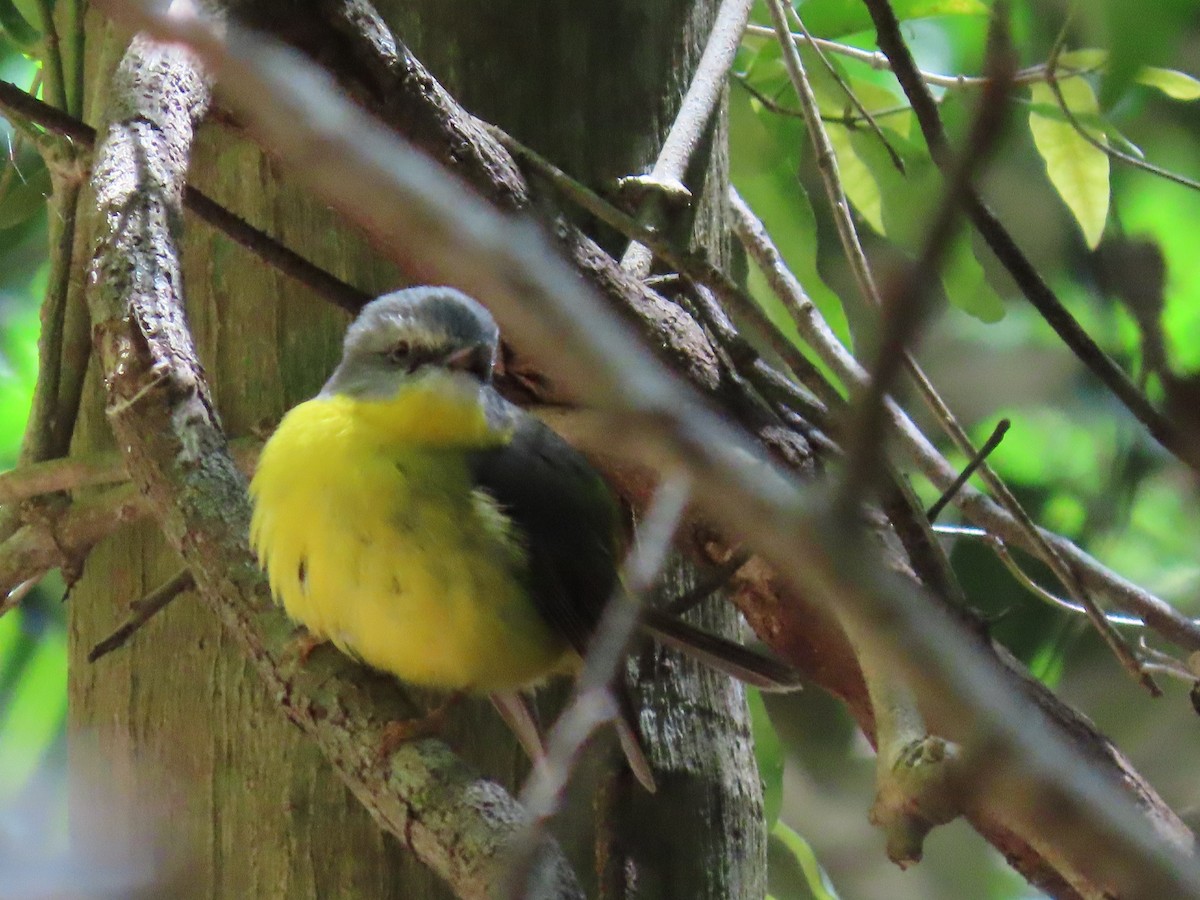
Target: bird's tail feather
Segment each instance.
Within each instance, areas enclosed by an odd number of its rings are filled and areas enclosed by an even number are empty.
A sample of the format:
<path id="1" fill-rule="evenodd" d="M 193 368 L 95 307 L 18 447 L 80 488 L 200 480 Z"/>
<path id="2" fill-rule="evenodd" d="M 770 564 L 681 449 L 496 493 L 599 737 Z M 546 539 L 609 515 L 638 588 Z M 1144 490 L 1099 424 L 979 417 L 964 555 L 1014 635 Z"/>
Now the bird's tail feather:
<path id="1" fill-rule="evenodd" d="M 648 609 L 643 612 L 642 626 L 653 638 L 745 683 L 765 691 L 782 692 L 798 690 L 801 686 L 800 675 L 794 668 L 772 657 L 741 645 L 737 642 L 694 626 L 661 610 Z"/>
<path id="2" fill-rule="evenodd" d="M 621 748 L 631 770 L 636 778 L 649 793 L 656 793 L 657 787 L 653 772 L 645 750 L 644 743 L 638 726 L 636 709 L 627 686 L 619 676 L 612 690 L 619 710 L 613 722 Z"/>

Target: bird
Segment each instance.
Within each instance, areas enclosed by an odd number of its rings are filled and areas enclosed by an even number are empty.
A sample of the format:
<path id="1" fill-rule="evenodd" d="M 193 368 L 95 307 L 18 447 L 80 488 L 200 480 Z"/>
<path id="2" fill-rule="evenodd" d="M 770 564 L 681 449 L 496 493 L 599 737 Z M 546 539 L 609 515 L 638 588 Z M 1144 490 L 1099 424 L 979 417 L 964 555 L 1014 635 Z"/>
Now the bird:
<path id="1" fill-rule="evenodd" d="M 537 417 L 502 397 L 492 382 L 501 338 L 493 316 L 477 301 L 450 287 L 420 286 L 389 293 L 366 304 L 345 333 L 342 359 L 317 395 L 289 410 L 264 446 L 251 482 L 251 544 L 277 603 L 317 641 L 327 641 L 362 662 L 412 685 L 490 697 L 535 763 L 543 747 L 524 694 L 556 675 L 575 675 L 610 596 L 620 587 L 621 509 L 607 484 L 586 458 Z M 651 636 L 754 685 L 770 689 L 793 689 L 799 680 L 788 665 L 657 610 L 645 608 L 639 624 Z M 618 691 L 620 712 L 613 723 L 634 776 L 653 792 L 655 783 L 628 696 Z"/>

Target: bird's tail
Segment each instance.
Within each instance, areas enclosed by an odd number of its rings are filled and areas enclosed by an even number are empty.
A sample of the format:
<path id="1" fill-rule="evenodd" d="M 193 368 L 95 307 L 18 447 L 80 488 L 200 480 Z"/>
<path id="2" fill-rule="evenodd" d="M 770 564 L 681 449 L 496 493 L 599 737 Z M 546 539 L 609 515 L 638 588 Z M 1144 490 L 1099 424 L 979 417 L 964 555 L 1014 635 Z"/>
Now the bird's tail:
<path id="1" fill-rule="evenodd" d="M 761 690 L 776 692 L 794 691 L 801 687 L 800 675 L 794 668 L 772 657 L 746 647 L 735 641 L 699 628 L 661 610 L 645 609 L 642 615 L 642 628 L 660 643 L 678 650 L 713 668 Z"/>
<path id="2" fill-rule="evenodd" d="M 631 770 L 636 778 L 649 793 L 655 793 L 657 789 L 652 769 L 646 753 L 643 739 L 637 723 L 637 712 L 624 678 L 618 677 L 612 688 L 618 711 L 613 723 L 622 751 Z"/>

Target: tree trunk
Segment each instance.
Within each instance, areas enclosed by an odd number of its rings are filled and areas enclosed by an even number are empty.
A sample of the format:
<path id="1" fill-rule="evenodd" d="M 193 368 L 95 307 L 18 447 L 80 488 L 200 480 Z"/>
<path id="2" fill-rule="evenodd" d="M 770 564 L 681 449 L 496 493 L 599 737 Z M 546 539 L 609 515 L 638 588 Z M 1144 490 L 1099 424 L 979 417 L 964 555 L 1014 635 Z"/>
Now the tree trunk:
<path id="1" fill-rule="evenodd" d="M 123 606 L 172 576 L 181 563 L 150 525 L 124 530 L 94 550 L 70 598 L 70 719 L 73 755 L 94 770 L 94 752 L 114 767 L 131 822 L 160 807 L 191 852 L 181 895 L 224 897 L 443 897 L 446 889 L 378 830 L 312 747 L 292 728 L 208 611 L 183 594 L 121 651 L 91 666 L 85 654 L 124 617 Z M 715 4 L 708 0 L 582 4 L 491 3 L 467 17 L 451 4 L 428 1 L 382 4 L 380 10 L 399 36 L 473 112 L 502 126 L 595 187 L 650 167 L 707 36 Z M 634 663 L 654 760 L 665 772 L 658 797 L 613 785 L 603 871 L 635 875 L 624 897 L 755 897 L 765 893 L 765 848 L 758 777 L 748 747 L 748 722 L 740 690 L 649 649 Z M 346 317 L 192 219 L 188 221 L 183 253 L 189 320 L 228 435 L 247 435 L 277 420 L 284 410 L 315 393 L 337 358 Z M 276 179 L 270 161 L 223 124 L 202 128 L 189 171 L 192 183 L 315 262 L 374 294 L 403 280 L 321 207 Z M 474 764 L 513 789 L 527 766 L 489 706 L 479 702 L 456 718 L 445 739 Z M 94 123 L 107 113 L 109 78 L 126 42 L 95 15 L 89 21 L 87 119 Z M 725 176 L 724 153 L 714 153 L 699 185 L 706 187 L 695 223 L 699 242 L 720 257 Z M 112 446 L 101 386 L 90 379 L 72 450 L 87 453 Z M 590 829 L 578 825 L 588 806 L 586 793 L 569 817 L 573 860 L 585 884 L 593 868 Z M 89 260 L 96 223 L 85 191 L 75 259 Z M 733 625 L 727 604 L 706 611 L 707 625 Z M 73 280 L 71 314 L 83 315 L 83 279 Z"/>

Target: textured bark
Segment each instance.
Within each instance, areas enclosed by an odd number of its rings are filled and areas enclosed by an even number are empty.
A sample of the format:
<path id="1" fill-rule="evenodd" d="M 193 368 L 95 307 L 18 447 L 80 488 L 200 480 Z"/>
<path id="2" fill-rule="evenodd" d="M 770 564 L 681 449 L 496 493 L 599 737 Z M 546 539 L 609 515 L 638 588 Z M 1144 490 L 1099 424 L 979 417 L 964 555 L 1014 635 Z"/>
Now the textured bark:
<path id="1" fill-rule="evenodd" d="M 466 23 L 459 9 L 436 0 L 379 3 L 398 36 L 465 109 L 501 127 L 597 190 L 610 191 L 619 177 L 648 171 L 675 115 L 707 37 L 717 4 L 708 0 L 678 0 L 650 5 L 638 0 L 601 4 L 558 4 L 546 7 L 510 0 L 479 7 Z M 663 770 L 659 794 L 650 798 L 634 788 L 605 795 L 617 832 L 602 850 L 606 889 L 626 890 L 611 896 L 702 898 L 753 897 L 765 894 L 765 850 L 759 778 L 750 749 L 748 716 L 740 687 L 653 648 L 644 648 L 631 667 L 654 762 Z M 719 115 L 713 154 L 705 149 L 688 183 L 697 197 L 691 241 L 720 261 L 728 250 L 723 195 L 727 182 L 723 115 Z M 726 630 L 737 627 L 734 611 L 726 603 L 704 609 L 705 625 Z M 662 590 L 668 597 L 682 592 L 689 581 L 686 565 L 675 565 Z M 623 240 L 598 232 L 604 248 L 620 256 Z M 606 876 L 625 873 L 624 859 L 632 863 L 636 884 Z"/>
<path id="2" fill-rule="evenodd" d="M 281 718 L 258 678 L 207 609 L 185 595 L 120 653 L 90 667 L 82 657 L 122 618 L 121 603 L 150 591 L 180 565 L 151 527 L 119 533 L 96 549 L 73 595 L 71 630 L 71 720 L 73 731 L 95 730 L 102 754 L 116 761 L 135 818 L 147 783 L 160 777 L 174 787 L 171 814 L 190 853 L 186 896 L 446 896 L 446 888 L 386 839 L 304 739 Z M 276 419 L 283 410 L 313 393 L 337 356 L 344 317 L 190 221 L 182 249 L 188 316 L 213 391 L 195 401 L 217 410 L 229 435 L 243 434 Z M 669 849 L 631 834 L 620 845 L 635 849 L 640 891 L 654 884 L 654 896 L 755 896 L 765 891 L 765 861 L 758 782 L 749 749 L 743 697 L 724 681 L 692 675 L 679 681 L 683 693 L 665 697 L 665 687 L 652 680 L 648 699 L 661 713 L 646 717 L 662 739 L 655 753 L 673 773 L 661 802 L 676 813 L 686 801 L 707 827 L 694 829 L 696 843 Z M 621 153 L 586 154 L 614 175 L 647 167 L 686 82 L 677 68 L 695 62 L 705 34 L 710 3 L 680 2 L 650 27 L 631 3 L 620 21 L 636 27 L 628 42 L 659 41 L 645 51 L 656 66 L 639 72 L 639 90 L 590 110 L 584 96 L 593 86 L 594 67 L 621 61 L 618 44 L 562 11 L 561 34 L 592 35 L 584 47 L 559 47 L 573 67 L 577 128 L 556 135 L 568 152 L 596 129 Z M 223 125 L 202 128 L 192 159 L 189 180 L 322 265 L 371 290 L 392 287 L 398 278 L 318 207 L 277 182 L 270 163 Z M 505 783 L 515 783 L 525 764 L 490 709 L 474 709 L 455 722 L 446 738 L 465 756 Z M 104 86 L 125 42 L 114 34 L 106 44 L 94 40 L 89 61 L 90 119 L 113 104 Z M 74 443 L 80 454 L 110 445 L 99 384 L 92 383 Z M 546 77 L 542 68 L 520 68 L 521 52 L 476 80 L 483 96 L 499 84 Z M 132 70 L 117 78 L 117 97 L 159 92 L 170 101 L 175 87 L 155 82 L 155 73 Z M 182 129 L 195 111 L 180 107 L 151 115 L 153 128 Z M 727 740 L 724 727 L 691 728 L 697 717 L 676 721 L 663 706 L 703 712 L 703 722 L 727 723 L 739 740 Z M 77 237 L 80 258 L 88 259 L 98 224 L 94 212 Z M 179 207 L 168 201 L 147 229 L 172 229 Z M 97 339 L 103 347 L 125 331 L 122 322 L 98 322 Z M 648 654 L 639 661 L 643 671 L 675 670 L 677 662 Z M 716 167 L 708 197 L 724 196 L 723 166 Z M 709 200 L 703 234 L 723 234 Z M 486 58 L 490 35 L 481 26 L 472 55 Z M 508 94 L 504 103 L 537 104 L 527 89 Z M 576 846 L 583 869 L 590 868 L 590 841 Z M 115 396 L 131 396 L 147 385 L 115 385 Z M 120 101 L 115 115 L 146 115 Z M 545 51 L 545 35 L 533 30 L 527 39 Z M 728 626 L 732 613 L 722 605 L 713 617 Z M 82 286 L 76 281 L 73 303 L 82 310 Z M 651 817 L 639 814 L 626 820 L 646 827 Z M 108 347 L 105 358 L 116 359 L 127 349 Z M 169 319 L 141 327 L 173 327 Z M 728 859 L 724 868 L 699 862 Z M 448 26 L 469 26 L 460 15 Z M 418 35 L 436 26 L 424 21 Z"/>
<path id="3" fill-rule="evenodd" d="M 211 611 L 189 594 L 182 595 L 124 649 L 90 666 L 85 654 L 124 617 L 123 604 L 150 591 L 177 570 L 181 562 L 154 527 L 145 523 L 119 532 L 92 551 L 70 603 L 69 717 L 73 752 L 109 760 L 123 780 L 115 794 L 128 797 L 130 822 L 144 817 L 149 784 L 166 783 L 172 836 L 187 847 L 187 882 L 178 889 L 187 897 L 412 897 L 403 885 L 437 881 L 378 828 L 305 737 L 279 714 L 277 704 Z M 188 220 L 182 249 L 189 321 L 213 388 L 213 400 L 230 435 L 246 434 L 277 419 L 284 409 L 314 393 L 337 357 L 345 317 L 193 220 Z M 394 276 L 357 239 L 345 235 L 322 205 L 279 184 L 262 154 L 220 126 L 207 126 L 199 134 L 190 179 L 335 272 L 381 290 Z M 128 41 L 98 16 L 89 17 L 87 120 L 95 125 L 109 104 L 111 74 Z M 104 414 L 102 385 L 91 379 L 74 441 L 77 454 L 112 446 L 111 430 Z M 88 193 L 75 258 L 89 260 L 97 224 L 95 198 Z M 82 315 L 84 278 L 73 280 L 71 309 Z"/>

